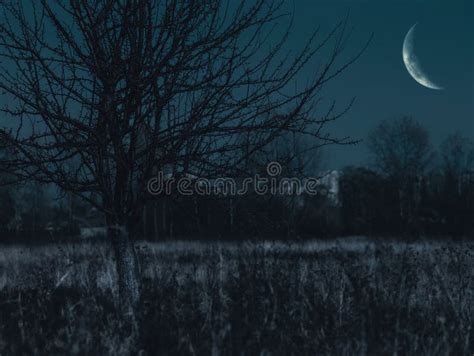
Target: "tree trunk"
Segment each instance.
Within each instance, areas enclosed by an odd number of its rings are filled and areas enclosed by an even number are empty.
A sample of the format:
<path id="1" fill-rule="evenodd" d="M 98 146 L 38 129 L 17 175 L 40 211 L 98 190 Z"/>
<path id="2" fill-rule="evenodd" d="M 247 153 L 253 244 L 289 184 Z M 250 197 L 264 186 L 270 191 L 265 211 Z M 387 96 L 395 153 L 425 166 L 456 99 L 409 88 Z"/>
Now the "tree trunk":
<path id="1" fill-rule="evenodd" d="M 159 238 L 159 233 L 158 214 L 158 208 L 157 210 L 158 203 L 159 202 L 155 201 L 153 203 L 153 212 L 154 234 L 154 238 L 157 242 Z"/>
<path id="2" fill-rule="evenodd" d="M 168 219 L 167 212 L 167 207 L 166 200 L 162 200 L 161 208 L 162 216 L 162 225 L 163 237 L 165 238 L 169 237 L 166 235 L 168 234 L 167 225 L 167 217 Z"/>
<path id="3" fill-rule="evenodd" d="M 147 205 L 145 204 L 143 208 L 142 220 L 143 238 L 147 239 L 147 219 Z"/>
<path id="4" fill-rule="evenodd" d="M 193 200 L 194 204 L 194 214 L 195 224 L 198 235 L 199 236 L 201 236 L 201 226 L 199 214 L 199 207 L 197 197 L 195 196 Z"/>
<path id="5" fill-rule="evenodd" d="M 126 321 L 135 322 L 136 310 L 140 295 L 139 286 L 138 269 L 136 256 L 133 243 L 130 239 L 129 229 L 122 226 L 108 226 L 108 234 L 113 246 L 116 260 L 116 268 L 118 276 L 118 282 L 120 302 L 121 311 Z"/>
<path id="6" fill-rule="evenodd" d="M 229 200 L 229 218 L 230 232 L 233 233 L 234 231 L 234 204 L 232 197 Z"/>

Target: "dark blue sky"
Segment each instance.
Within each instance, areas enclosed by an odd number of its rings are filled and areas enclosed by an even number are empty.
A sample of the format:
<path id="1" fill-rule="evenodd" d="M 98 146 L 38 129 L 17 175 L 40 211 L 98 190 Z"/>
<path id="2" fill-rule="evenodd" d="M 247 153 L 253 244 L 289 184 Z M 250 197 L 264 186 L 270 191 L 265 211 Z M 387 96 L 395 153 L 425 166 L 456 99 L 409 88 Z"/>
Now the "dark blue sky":
<path id="1" fill-rule="evenodd" d="M 341 107 L 355 95 L 357 101 L 346 117 L 331 126 L 331 131 L 340 135 L 349 135 L 356 139 L 364 139 L 370 129 L 380 121 L 406 115 L 414 117 L 428 129 L 435 147 L 449 134 L 458 131 L 474 140 L 474 72 L 473 68 L 474 52 L 474 9 L 472 0 L 365 0 L 294 0 L 295 15 L 291 41 L 295 47 L 299 47 L 318 24 L 326 31 L 349 12 L 351 24 L 354 28 L 352 38 L 347 47 L 347 55 L 357 52 L 373 31 L 374 37 L 370 46 L 358 62 L 340 77 L 329 84 L 324 93 L 325 97 L 337 99 Z M 446 89 L 441 91 L 433 90 L 423 87 L 410 77 L 402 61 L 402 46 L 404 38 L 411 26 L 418 22 L 415 39 L 415 51 L 425 72 L 431 80 Z M 327 168 L 338 168 L 350 164 L 366 164 L 368 155 L 364 142 L 356 146 L 332 147 L 326 151 Z"/>
<path id="2" fill-rule="evenodd" d="M 365 139 L 368 133 L 379 121 L 405 116 L 412 116 L 428 129 L 435 147 L 449 134 L 458 131 L 474 140 L 474 0 L 286 0 L 285 7 L 294 13 L 294 21 L 289 46 L 296 51 L 302 47 L 316 27 L 320 26 L 325 34 L 349 13 L 350 24 L 353 28 L 353 34 L 342 59 L 349 58 L 360 50 L 373 32 L 374 36 L 369 47 L 358 61 L 339 77 L 329 83 L 322 94 L 326 99 L 336 99 L 341 109 L 355 96 L 356 101 L 350 112 L 329 127 L 327 131 L 340 136 L 350 136 L 355 139 Z M 418 23 L 414 46 L 422 67 L 432 81 L 446 89 L 441 91 L 426 88 L 417 83 L 407 72 L 402 59 L 402 46 L 405 35 L 414 23 Z M 326 150 L 326 168 L 339 169 L 346 165 L 368 164 L 368 155 L 365 144 L 362 142 L 355 146 L 332 146 Z M 303 79 L 313 77 L 312 66 L 307 66 L 302 74 Z"/>

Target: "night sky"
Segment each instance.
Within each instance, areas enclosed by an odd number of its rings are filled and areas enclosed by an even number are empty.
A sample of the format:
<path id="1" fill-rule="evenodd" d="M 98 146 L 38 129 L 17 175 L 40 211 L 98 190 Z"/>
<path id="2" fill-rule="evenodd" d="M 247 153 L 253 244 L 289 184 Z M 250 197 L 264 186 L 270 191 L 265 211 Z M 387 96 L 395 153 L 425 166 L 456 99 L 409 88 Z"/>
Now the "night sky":
<path id="1" fill-rule="evenodd" d="M 359 50 L 373 32 L 374 37 L 369 47 L 360 59 L 340 77 L 330 83 L 324 92 L 324 97 L 336 99 L 341 108 L 352 98 L 356 96 L 356 103 L 348 114 L 330 127 L 330 132 L 356 139 L 365 139 L 368 131 L 381 120 L 387 120 L 406 115 L 415 118 L 428 129 L 435 147 L 449 134 L 458 131 L 474 140 L 474 72 L 473 68 L 474 52 L 474 9 L 472 0 L 427 0 L 423 1 L 381 0 L 294 0 L 295 15 L 291 41 L 296 48 L 308 38 L 310 32 L 319 24 L 326 31 L 348 13 L 353 31 L 352 38 L 348 44 L 346 54 L 347 59 Z M 426 88 L 416 82 L 407 72 L 402 59 L 402 47 L 404 38 L 411 26 L 418 22 L 414 44 L 415 52 L 427 76 L 435 83 L 446 89 L 441 91 Z M 368 154 L 364 142 L 356 146 L 332 147 L 326 150 L 326 168 L 338 169 L 346 165 L 364 165 L 368 163 Z"/>
<path id="2" fill-rule="evenodd" d="M 473 0 L 286 0 L 286 10 L 294 14 L 289 47 L 296 52 L 300 50 L 316 27 L 320 26 L 322 33 L 326 33 L 349 14 L 349 23 L 354 31 L 341 60 L 348 59 L 359 51 L 373 33 L 371 43 L 360 59 L 344 73 L 328 84 L 322 94 L 326 100 L 335 99 L 342 110 L 354 96 L 357 100 L 351 110 L 342 118 L 328 127 L 326 131 L 339 136 L 348 136 L 357 140 L 366 139 L 368 131 L 380 121 L 406 116 L 411 116 L 423 124 L 429 131 L 435 148 L 449 134 L 459 131 L 474 140 L 474 9 Z M 441 91 L 426 88 L 416 82 L 408 73 L 402 59 L 402 47 L 404 38 L 408 31 L 417 22 L 414 47 L 422 68 L 431 80 L 445 89 Z M 368 165 L 368 154 L 365 144 L 362 142 L 355 146 L 331 146 L 325 152 L 325 168 L 339 169 L 347 165 Z M 314 69 L 307 65 L 301 77 L 314 77 Z M 5 102 L 2 96 L 0 103 Z"/>

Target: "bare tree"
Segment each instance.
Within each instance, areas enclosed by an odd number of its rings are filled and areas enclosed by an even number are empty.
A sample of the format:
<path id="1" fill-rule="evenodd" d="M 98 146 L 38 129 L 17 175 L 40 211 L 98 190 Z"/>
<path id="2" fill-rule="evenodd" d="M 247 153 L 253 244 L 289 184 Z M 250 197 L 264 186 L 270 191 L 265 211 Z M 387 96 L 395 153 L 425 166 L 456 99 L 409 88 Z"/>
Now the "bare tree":
<path id="1" fill-rule="evenodd" d="M 449 176 L 457 180 L 460 180 L 464 174 L 470 174 L 474 168 L 474 143 L 466 137 L 462 137 L 461 133 L 457 132 L 447 137 L 445 141 L 441 145 L 440 150 L 442 162 L 442 170 L 445 177 Z"/>
<path id="2" fill-rule="evenodd" d="M 457 132 L 448 136 L 440 146 L 441 170 L 441 179 L 442 185 L 438 187 L 439 210 L 442 217 L 441 221 L 447 231 L 454 235 L 461 235 L 469 231 L 472 224 L 474 193 L 474 145 L 473 141 Z"/>
<path id="3" fill-rule="evenodd" d="M 398 119 L 383 121 L 369 133 L 367 143 L 368 147 L 373 157 L 375 166 L 381 173 L 391 177 L 407 176 L 408 175 L 416 176 L 424 173 L 432 159 L 432 150 L 428 133 L 425 128 L 413 119 L 409 117 L 403 117 Z"/>
<path id="4" fill-rule="evenodd" d="M 378 171 L 390 179 L 398 190 L 400 207 L 400 215 L 402 219 L 411 220 L 419 202 L 419 186 L 420 180 L 433 159 L 433 154 L 428 132 L 423 126 L 410 117 L 403 117 L 401 118 L 382 122 L 371 131 L 368 137 L 367 143 L 369 150 L 373 157 L 375 165 Z"/>
<path id="5" fill-rule="evenodd" d="M 364 50 L 343 63 L 338 60 L 348 38 L 345 20 L 324 35 L 317 29 L 301 51 L 292 55 L 286 48 L 289 28 L 274 42 L 274 33 L 285 16 L 282 1 L 156 0 L 41 0 L 28 2 L 2 1 L 3 17 L 0 27 L 0 86 L 8 103 L 2 110 L 8 121 L 0 132 L 17 154 L 8 162 L 20 178 L 55 184 L 87 201 L 105 214 L 110 238 L 116 255 L 121 303 L 128 315 L 132 315 L 140 295 L 135 254 L 131 241 L 142 218 L 144 204 L 147 198 L 147 180 L 158 170 L 167 167 L 177 174 L 189 172 L 201 176 L 214 176 L 227 172 L 257 150 L 271 142 L 283 132 L 297 132 L 314 138 L 315 146 L 350 142 L 328 135 L 324 130 L 325 124 L 338 118 L 348 107 L 337 113 L 333 103 L 320 111 L 319 96 L 321 88 L 350 65 Z M 305 66 L 312 66 L 314 75 L 298 88 L 295 84 Z M 251 131 L 251 150 L 242 150 L 243 137 Z M 78 167 L 68 164 L 73 160 L 81 163 Z M 329 53 L 325 61 L 319 53 Z"/>

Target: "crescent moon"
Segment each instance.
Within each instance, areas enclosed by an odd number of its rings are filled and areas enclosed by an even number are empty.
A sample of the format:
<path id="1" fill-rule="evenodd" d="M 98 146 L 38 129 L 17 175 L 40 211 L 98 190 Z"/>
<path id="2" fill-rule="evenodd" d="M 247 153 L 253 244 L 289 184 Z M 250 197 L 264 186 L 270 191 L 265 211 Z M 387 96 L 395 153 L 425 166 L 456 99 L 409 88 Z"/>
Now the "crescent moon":
<path id="1" fill-rule="evenodd" d="M 444 89 L 444 88 L 436 84 L 429 79 L 422 69 L 419 62 L 417 57 L 414 53 L 414 36 L 415 28 L 418 24 L 414 24 L 410 29 L 406 35 L 403 44 L 403 60 L 407 70 L 412 77 L 420 84 L 426 87 L 431 89 L 440 90 Z"/>

